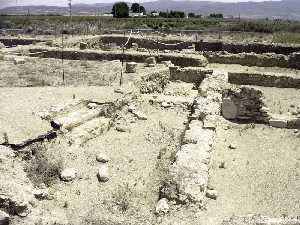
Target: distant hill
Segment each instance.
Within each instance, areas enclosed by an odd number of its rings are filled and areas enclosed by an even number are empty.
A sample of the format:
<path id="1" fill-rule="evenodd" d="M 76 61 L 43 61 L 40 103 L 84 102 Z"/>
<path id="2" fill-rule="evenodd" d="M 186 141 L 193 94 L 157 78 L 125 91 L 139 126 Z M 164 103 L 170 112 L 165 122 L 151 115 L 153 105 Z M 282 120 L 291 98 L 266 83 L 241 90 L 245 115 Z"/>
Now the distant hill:
<path id="1" fill-rule="evenodd" d="M 161 0 L 148 2 L 142 3 L 148 11 L 154 10 L 163 11 L 177 10 L 187 12 L 193 12 L 197 14 L 206 15 L 213 13 L 221 13 L 227 16 L 239 16 L 246 18 L 274 18 L 283 19 L 300 20 L 300 0 L 289 0 L 275 1 L 253 2 L 227 3 L 218 2 L 200 1 L 183 1 Z M 0 10 L 0 14 L 23 14 L 29 12 L 32 14 L 68 14 L 68 7 L 46 6 L 19 6 L 17 7 L 8 7 Z M 110 12 L 112 7 L 112 3 L 99 3 L 95 4 L 79 4 L 73 5 L 73 13 L 77 15 L 94 15 L 98 13 Z"/>

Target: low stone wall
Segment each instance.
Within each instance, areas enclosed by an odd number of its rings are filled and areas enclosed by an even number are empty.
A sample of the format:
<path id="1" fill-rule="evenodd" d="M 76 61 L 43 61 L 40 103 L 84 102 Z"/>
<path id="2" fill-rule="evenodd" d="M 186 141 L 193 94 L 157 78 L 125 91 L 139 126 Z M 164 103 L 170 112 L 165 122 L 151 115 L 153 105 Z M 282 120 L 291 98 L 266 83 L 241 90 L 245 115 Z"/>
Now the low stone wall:
<path id="1" fill-rule="evenodd" d="M 187 129 L 183 137 L 182 146 L 176 155 L 176 159 L 169 170 L 169 180 L 166 180 L 161 189 L 161 197 L 176 201 L 183 204 L 188 203 L 201 203 L 206 195 L 209 173 L 211 154 L 214 147 L 216 123 L 221 112 L 222 91 L 226 80 L 226 76 L 220 74 L 216 76 L 211 75 L 204 79 L 199 88 L 199 96 L 195 99 L 193 107 L 193 114 L 190 119 Z"/>
<path id="2" fill-rule="evenodd" d="M 299 78 L 293 77 L 295 76 L 284 75 L 266 74 L 262 73 L 240 72 L 229 72 L 228 75 L 228 79 L 229 83 L 241 85 L 255 85 L 268 87 L 289 88 L 295 88 L 299 89 L 300 87 L 300 76 Z"/>
<path id="3" fill-rule="evenodd" d="M 48 40 L 37 39 L 27 38 L 23 39 L 22 37 L 22 39 L 18 38 L 0 38 L 0 42 L 1 42 L 6 46 L 11 47 L 19 45 L 26 45 L 35 44 L 35 43 L 47 41 Z"/>
<path id="4" fill-rule="evenodd" d="M 298 53 L 294 53 L 289 56 L 289 66 L 293 68 L 300 68 L 300 52 L 296 52 Z"/>
<path id="5" fill-rule="evenodd" d="M 193 42 L 191 41 L 186 42 L 182 42 L 182 40 L 158 40 L 158 42 L 154 41 L 155 38 L 151 37 L 147 38 L 137 37 L 132 37 L 130 40 L 129 45 L 126 47 L 130 48 L 132 47 L 132 43 L 136 43 L 140 48 L 152 49 L 167 50 L 181 50 L 189 48 L 191 46 L 193 46 Z M 101 42 L 105 44 L 114 43 L 119 46 L 121 46 L 127 42 L 128 37 L 112 35 L 104 35 L 100 37 Z M 165 45 L 159 42 L 162 42 L 168 45 Z"/>
<path id="6" fill-rule="evenodd" d="M 269 112 L 265 105 L 263 95 L 261 91 L 254 88 L 246 87 L 242 87 L 240 88 L 236 87 L 232 87 L 226 90 L 223 95 L 222 106 L 222 114 L 225 119 L 234 120 L 244 120 L 263 123 L 268 123 L 269 119 Z"/>
<path id="7" fill-rule="evenodd" d="M 289 62 L 288 57 L 284 55 L 274 54 L 259 54 L 249 53 L 231 54 L 224 52 L 226 53 L 219 53 L 207 52 L 203 54 L 207 57 L 209 63 L 231 64 L 239 64 L 245 66 L 271 67 L 278 67 L 289 68 L 290 66 Z M 297 67 L 291 67 L 294 68 L 299 68 Z"/>
<path id="8" fill-rule="evenodd" d="M 176 67 L 169 67 L 170 71 L 170 80 L 173 81 L 179 80 L 185 82 L 190 83 L 194 83 L 197 88 L 200 84 L 207 76 L 212 74 L 213 72 L 213 70 L 204 68 L 194 67 L 189 67 L 181 68 L 174 66 Z"/>
<path id="9" fill-rule="evenodd" d="M 123 57 L 125 61 L 132 62 L 138 62 L 143 63 L 149 57 L 149 53 L 134 52 L 136 53 L 125 52 L 124 54 L 121 52 L 114 52 L 110 51 L 110 52 L 101 51 L 83 50 L 77 51 L 73 49 L 65 49 L 62 51 L 56 48 L 33 48 L 29 50 L 31 55 L 36 56 L 47 58 L 62 58 L 72 60 L 79 60 L 83 59 L 88 60 L 121 60 Z M 157 55 L 155 55 L 157 62 L 167 61 L 171 61 L 175 65 L 185 67 L 189 66 L 200 67 L 206 66 L 208 62 L 204 56 L 200 55 L 186 55 L 182 54 L 178 55 L 169 53 L 160 53 Z M 31 54 L 36 52 L 37 54 Z"/>
<path id="10" fill-rule="evenodd" d="M 282 45 L 278 44 L 274 44 L 252 43 L 226 43 L 217 41 L 215 42 L 200 41 L 200 42 L 195 43 L 195 50 L 198 51 L 225 51 L 231 53 L 251 53 L 251 52 L 259 54 L 266 53 L 272 53 L 288 55 L 294 52 L 296 52 L 300 51 L 300 47 L 299 45 L 295 46 Z"/>

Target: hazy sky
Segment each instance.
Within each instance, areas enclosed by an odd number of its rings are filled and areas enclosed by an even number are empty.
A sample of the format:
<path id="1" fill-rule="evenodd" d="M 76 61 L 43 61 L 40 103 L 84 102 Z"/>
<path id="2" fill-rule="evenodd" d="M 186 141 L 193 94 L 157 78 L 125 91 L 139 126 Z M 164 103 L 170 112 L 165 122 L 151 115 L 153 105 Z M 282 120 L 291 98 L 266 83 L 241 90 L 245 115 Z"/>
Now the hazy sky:
<path id="1" fill-rule="evenodd" d="M 0 0 L 0 8 L 3 8 L 8 6 L 25 5 L 59 5 L 57 6 L 67 5 L 68 0 Z M 110 2 L 115 2 L 119 0 L 72 0 L 73 5 L 74 4 L 79 3 L 91 3 Z M 197 0 L 200 1 L 210 1 L 229 2 L 235 2 L 250 1 L 248 0 Z M 265 0 L 249 0 L 255 2 L 263 1 Z M 136 0 L 134 1 L 137 2 L 142 2 L 146 0 Z M 133 0 L 124 0 L 128 2 L 135 0 Z M 147 0 L 149 1 L 151 0 Z M 276 0 L 272 0 L 274 1 Z"/>

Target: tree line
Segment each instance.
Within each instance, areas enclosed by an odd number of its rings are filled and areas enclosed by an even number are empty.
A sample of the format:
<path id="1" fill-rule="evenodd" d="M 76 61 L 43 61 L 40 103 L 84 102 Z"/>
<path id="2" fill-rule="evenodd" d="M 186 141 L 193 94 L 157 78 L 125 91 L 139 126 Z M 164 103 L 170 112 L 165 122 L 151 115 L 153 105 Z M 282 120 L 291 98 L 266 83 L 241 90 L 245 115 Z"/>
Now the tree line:
<path id="1" fill-rule="evenodd" d="M 113 16 L 119 18 L 124 18 L 129 17 L 130 10 L 133 13 L 137 13 L 141 14 L 146 15 L 146 11 L 145 7 L 137 3 L 133 3 L 130 8 L 126 2 L 118 2 L 113 5 L 112 12 Z M 152 11 L 149 16 L 158 16 L 164 18 L 186 18 L 186 16 L 185 12 L 181 11 L 172 11 L 168 12 L 160 12 Z M 197 15 L 194 13 L 188 13 L 187 16 L 189 18 L 200 18 L 203 16 L 201 15 Z M 209 15 L 209 17 L 214 18 L 223 18 L 223 14 L 216 14 L 214 13 Z"/>

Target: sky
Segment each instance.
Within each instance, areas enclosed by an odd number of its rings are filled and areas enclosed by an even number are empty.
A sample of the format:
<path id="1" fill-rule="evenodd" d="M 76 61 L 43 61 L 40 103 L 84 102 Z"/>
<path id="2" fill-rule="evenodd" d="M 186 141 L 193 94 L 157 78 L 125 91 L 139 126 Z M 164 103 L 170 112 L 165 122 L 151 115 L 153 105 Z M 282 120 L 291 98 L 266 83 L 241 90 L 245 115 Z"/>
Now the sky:
<path id="1" fill-rule="evenodd" d="M 14 6 L 19 5 L 17 6 L 26 5 L 53 5 L 62 6 L 67 5 L 68 0 L 0 0 L 0 8 L 2 8 L 10 6 Z M 102 3 L 115 2 L 119 0 L 72 0 L 72 4 L 81 3 L 85 3 L 89 4 L 96 3 Z M 228 2 L 243 2 L 248 1 L 250 0 L 197 0 L 198 1 L 209 1 Z M 137 2 L 150 1 L 150 0 L 135 0 L 135 2 Z M 250 1 L 254 2 L 258 2 L 263 1 L 265 0 L 251 0 Z M 124 0 L 128 2 L 134 1 L 132 0 Z M 272 0 L 275 1 L 279 1 L 277 0 Z"/>

